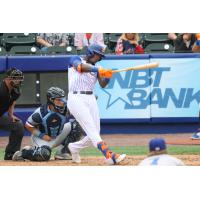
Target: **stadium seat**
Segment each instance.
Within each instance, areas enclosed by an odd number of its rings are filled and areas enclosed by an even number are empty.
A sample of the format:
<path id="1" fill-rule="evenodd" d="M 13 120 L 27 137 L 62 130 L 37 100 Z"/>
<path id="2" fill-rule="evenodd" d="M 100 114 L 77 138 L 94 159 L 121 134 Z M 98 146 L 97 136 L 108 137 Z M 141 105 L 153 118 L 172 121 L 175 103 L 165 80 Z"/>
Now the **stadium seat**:
<path id="1" fill-rule="evenodd" d="M 6 55 L 7 53 L 4 47 L 0 46 L 0 53 L 1 57 L 2 55 Z"/>
<path id="2" fill-rule="evenodd" d="M 80 55 L 85 55 L 86 53 L 87 47 L 86 46 L 84 47 L 80 50 L 77 50 L 77 54 Z"/>
<path id="3" fill-rule="evenodd" d="M 85 55 L 86 53 L 87 47 L 83 47 L 83 49 L 79 50 L 77 50 L 77 54 L 80 55 Z M 107 46 L 104 53 L 107 54 L 111 54 L 112 53 L 112 49 L 111 51 Z"/>
<path id="4" fill-rule="evenodd" d="M 4 34 L 0 33 L 0 47 L 2 45 L 2 41 L 3 35 Z"/>
<path id="5" fill-rule="evenodd" d="M 115 51 L 115 46 L 116 48 L 117 41 L 121 35 L 123 33 L 112 33 L 110 34 L 109 35 L 109 41 L 108 45 L 107 45 L 109 49 L 113 52 Z"/>
<path id="6" fill-rule="evenodd" d="M 38 55 L 39 53 L 39 49 L 37 47 L 31 46 L 15 46 L 11 48 L 10 52 L 8 52 L 10 56 L 11 55 Z"/>
<path id="7" fill-rule="evenodd" d="M 145 49 L 145 53 L 170 53 L 174 52 L 174 48 L 171 44 L 165 43 L 152 43 L 148 45 L 147 45 Z"/>
<path id="8" fill-rule="evenodd" d="M 47 52 L 44 54 L 63 54 L 61 55 L 66 54 L 76 54 L 76 50 L 75 48 L 70 46 L 71 47 L 67 46 L 69 47 L 61 46 L 51 46 L 53 47 L 48 47 Z"/>
<path id="9" fill-rule="evenodd" d="M 143 43 L 142 43 L 144 48 L 148 45 L 152 43 L 168 43 L 172 45 L 173 45 L 173 40 L 172 42 L 169 38 L 168 40 L 168 33 L 146 33 L 144 34 L 143 35 Z"/>
<path id="10" fill-rule="evenodd" d="M 51 46 L 53 47 L 48 47 L 47 50 L 46 54 L 65 54 L 66 50 L 66 47 L 64 46 L 60 47 L 62 46 Z"/>
<path id="11" fill-rule="evenodd" d="M 28 46 L 36 45 L 36 34 L 30 33 L 31 34 L 27 33 L 28 34 L 24 33 L 4 33 L 3 36 L 2 40 L 2 44 L 6 49 L 8 51 L 14 46 L 25 46 L 30 45 Z"/>
<path id="12" fill-rule="evenodd" d="M 105 53 L 106 54 L 112 54 L 113 53 L 112 50 L 107 47 L 106 46 Z"/>
<path id="13" fill-rule="evenodd" d="M 66 49 L 66 54 L 69 55 L 76 55 L 77 53 L 76 47 L 72 46 L 68 46 Z"/>
<path id="14" fill-rule="evenodd" d="M 168 33 L 145 33 L 144 36 L 145 41 L 152 42 L 150 43 L 157 42 L 165 42 L 169 41 L 168 37 Z"/>
<path id="15" fill-rule="evenodd" d="M 109 37 L 110 33 L 103 33 L 103 36 L 105 45 L 108 45 L 109 43 Z"/>
<path id="16" fill-rule="evenodd" d="M 139 37 L 139 44 L 143 46 L 141 47 L 145 47 L 145 34 L 143 33 L 138 33 Z"/>

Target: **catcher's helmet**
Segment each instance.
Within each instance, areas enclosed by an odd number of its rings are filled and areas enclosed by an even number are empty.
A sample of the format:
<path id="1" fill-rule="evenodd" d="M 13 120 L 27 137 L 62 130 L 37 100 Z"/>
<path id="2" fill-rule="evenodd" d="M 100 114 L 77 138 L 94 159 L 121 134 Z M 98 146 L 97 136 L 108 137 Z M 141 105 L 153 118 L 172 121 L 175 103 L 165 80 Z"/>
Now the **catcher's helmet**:
<path id="1" fill-rule="evenodd" d="M 60 89 L 62 88 L 54 87 L 52 87 L 48 89 L 47 92 L 47 104 L 52 105 L 53 105 L 56 110 L 62 114 L 66 109 L 67 104 L 66 99 L 65 93 L 64 90 Z M 58 98 L 64 103 L 63 106 L 57 105 L 56 105 L 54 101 L 57 97 Z"/>
<path id="2" fill-rule="evenodd" d="M 101 45 L 97 44 L 94 44 L 87 47 L 86 55 L 87 57 L 91 57 L 95 54 L 98 54 L 102 56 L 100 57 L 105 57 L 104 53 L 104 49 Z"/>
<path id="3" fill-rule="evenodd" d="M 24 76 L 22 72 L 23 71 L 21 71 L 18 69 L 14 67 L 6 71 L 6 76 L 4 77 L 10 80 L 12 80 L 11 83 L 12 86 L 16 88 L 19 88 L 24 80 Z"/>

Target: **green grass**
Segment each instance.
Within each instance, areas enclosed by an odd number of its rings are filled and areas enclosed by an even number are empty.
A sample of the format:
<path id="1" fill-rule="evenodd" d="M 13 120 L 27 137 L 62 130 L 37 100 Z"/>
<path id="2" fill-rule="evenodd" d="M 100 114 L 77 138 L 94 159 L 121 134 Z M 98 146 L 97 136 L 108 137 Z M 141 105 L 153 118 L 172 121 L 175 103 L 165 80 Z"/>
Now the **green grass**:
<path id="1" fill-rule="evenodd" d="M 196 145 L 179 145 L 175 146 L 168 146 L 168 153 L 173 155 L 173 154 L 175 155 L 180 154 L 178 155 L 187 154 L 200 154 L 200 146 Z M 128 155 L 146 155 L 148 152 L 148 148 L 145 146 L 129 146 L 125 147 L 111 147 L 111 150 L 117 153 L 124 153 Z M 97 149 L 93 148 L 87 148 L 81 152 L 81 155 L 86 156 L 100 156 L 102 155 Z"/>
<path id="2" fill-rule="evenodd" d="M 200 154 L 200 146 L 198 145 L 179 145 L 175 146 L 168 146 L 168 153 L 172 155 L 175 154 L 173 155 L 192 154 Z M 117 153 L 124 153 L 128 155 L 146 155 L 148 152 L 148 148 L 145 146 L 129 146 L 125 147 L 111 147 L 111 150 Z M 81 152 L 81 156 L 102 156 L 102 155 L 97 149 L 93 148 L 87 148 Z M 0 160 L 3 160 L 4 153 L 4 149 L 0 149 Z"/>

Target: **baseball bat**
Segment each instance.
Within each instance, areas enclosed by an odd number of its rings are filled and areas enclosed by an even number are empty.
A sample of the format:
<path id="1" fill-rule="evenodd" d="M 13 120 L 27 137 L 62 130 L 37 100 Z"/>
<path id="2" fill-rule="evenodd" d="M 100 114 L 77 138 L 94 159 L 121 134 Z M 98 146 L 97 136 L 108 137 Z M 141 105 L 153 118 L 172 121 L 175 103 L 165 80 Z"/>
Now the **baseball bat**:
<path id="1" fill-rule="evenodd" d="M 124 68 L 125 69 L 112 70 L 112 73 L 116 73 L 125 71 L 134 70 L 141 70 L 146 69 L 155 68 L 159 66 L 159 63 L 155 62 L 156 63 L 150 63 L 142 65 L 140 65 L 132 67 Z"/>

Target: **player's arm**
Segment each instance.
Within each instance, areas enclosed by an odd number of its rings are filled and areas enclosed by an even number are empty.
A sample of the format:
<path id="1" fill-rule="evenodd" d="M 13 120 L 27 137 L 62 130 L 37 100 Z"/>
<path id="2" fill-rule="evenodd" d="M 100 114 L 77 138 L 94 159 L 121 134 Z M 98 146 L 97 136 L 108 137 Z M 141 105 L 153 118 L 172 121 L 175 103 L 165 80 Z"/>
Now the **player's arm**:
<path id="1" fill-rule="evenodd" d="M 76 70 L 81 73 L 84 72 L 96 72 L 98 75 L 98 77 L 103 78 L 111 78 L 112 76 L 112 70 L 110 69 L 105 69 L 101 67 L 97 67 L 90 64 L 88 64 L 82 63 L 82 61 L 80 57 L 79 56 L 75 56 L 71 58 L 70 61 L 69 67 L 73 67 Z"/>
<path id="2" fill-rule="evenodd" d="M 39 130 L 38 126 L 39 128 L 39 126 L 42 122 L 42 120 L 40 114 L 38 112 L 34 112 L 28 119 L 26 122 L 25 126 L 28 131 L 33 135 L 38 137 L 46 141 L 51 141 L 51 137 L 45 133 L 43 133 Z"/>
<path id="3" fill-rule="evenodd" d="M 45 134 L 46 135 L 41 134 L 41 132 L 36 128 L 32 126 L 27 122 L 26 122 L 25 126 L 28 131 L 33 135 L 39 137 L 44 140 L 47 141 L 51 141 L 51 137 Z"/>
<path id="4" fill-rule="evenodd" d="M 10 106 L 8 110 L 8 114 L 9 118 L 11 118 L 12 121 L 15 122 L 19 121 L 20 119 L 14 115 L 14 110 L 16 102 L 17 101 L 14 101 L 11 106 Z"/>
<path id="5" fill-rule="evenodd" d="M 37 38 L 37 43 L 43 46 L 47 47 L 51 47 L 53 45 L 49 43 L 43 39 L 39 36 Z"/>
<path id="6" fill-rule="evenodd" d="M 82 61 L 80 57 L 78 56 L 74 56 L 72 57 L 71 58 L 69 62 L 69 64 L 70 62 L 69 67 L 72 67 L 76 70 L 81 73 L 82 72 L 97 72 L 98 70 L 99 69 L 93 66 L 94 65 L 82 63 Z"/>

